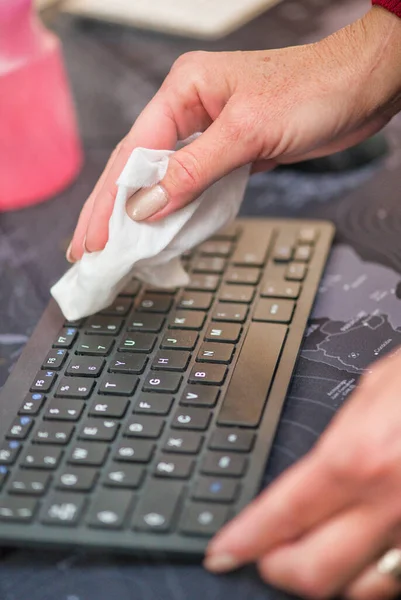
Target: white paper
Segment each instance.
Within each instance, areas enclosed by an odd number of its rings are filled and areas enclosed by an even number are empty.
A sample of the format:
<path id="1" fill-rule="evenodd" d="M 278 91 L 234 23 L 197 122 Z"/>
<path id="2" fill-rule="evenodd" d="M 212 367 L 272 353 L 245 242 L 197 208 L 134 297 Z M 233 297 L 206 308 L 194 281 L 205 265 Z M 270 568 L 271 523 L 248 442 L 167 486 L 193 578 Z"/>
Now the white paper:
<path id="1" fill-rule="evenodd" d="M 161 287 L 174 287 L 185 286 L 189 279 L 181 263 L 180 256 L 221 229 L 236 217 L 242 201 L 249 174 L 249 165 L 238 169 L 214 184 L 195 201 L 177 212 L 156 223 L 135 222 L 128 217 L 125 209 L 126 199 L 142 188 L 154 185 L 164 178 L 172 151 L 154 150 L 137 148 L 132 153 L 117 182 L 118 188 L 115 204 L 109 225 L 109 239 L 103 251 L 86 254 L 52 287 L 51 292 L 67 319 L 76 320 L 95 313 L 109 306 L 131 278 L 135 277 L 147 283 Z"/>

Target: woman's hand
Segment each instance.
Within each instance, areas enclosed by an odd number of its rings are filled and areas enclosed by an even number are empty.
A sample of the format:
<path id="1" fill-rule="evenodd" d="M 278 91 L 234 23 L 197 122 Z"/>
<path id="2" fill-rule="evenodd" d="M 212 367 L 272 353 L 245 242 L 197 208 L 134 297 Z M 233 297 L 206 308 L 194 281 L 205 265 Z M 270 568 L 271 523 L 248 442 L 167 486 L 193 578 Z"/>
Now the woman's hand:
<path id="1" fill-rule="evenodd" d="M 401 582 L 378 572 L 375 564 L 387 550 L 401 546 L 401 350 L 373 368 L 314 448 L 306 457 L 284 474 L 218 534 L 210 544 L 205 565 L 214 572 L 226 571 L 255 560 L 262 576 L 267 581 L 290 592 L 312 599 L 330 598 L 339 595 L 350 600 L 386 600 L 401 594 Z"/>
<path id="2" fill-rule="evenodd" d="M 401 20 L 376 6 L 362 20 L 315 44 L 270 51 L 219 53 L 196 52 L 184 55 L 176 61 L 161 88 L 139 117 L 131 130 L 114 151 L 104 172 L 83 208 L 68 255 L 71 261 L 80 259 L 85 249 L 90 252 L 103 249 L 108 237 L 108 221 L 112 211 L 116 192 L 116 181 L 133 149 L 139 146 L 158 149 L 173 149 L 177 142 L 196 132 L 204 132 L 197 140 L 175 154 L 170 160 L 168 171 L 163 181 L 145 194 L 139 192 L 129 203 L 128 209 L 135 220 L 159 219 L 189 203 L 215 181 L 243 164 L 254 163 L 254 170 L 270 169 L 277 163 L 294 162 L 335 152 L 355 144 L 380 129 L 396 111 L 395 99 L 401 88 Z"/>

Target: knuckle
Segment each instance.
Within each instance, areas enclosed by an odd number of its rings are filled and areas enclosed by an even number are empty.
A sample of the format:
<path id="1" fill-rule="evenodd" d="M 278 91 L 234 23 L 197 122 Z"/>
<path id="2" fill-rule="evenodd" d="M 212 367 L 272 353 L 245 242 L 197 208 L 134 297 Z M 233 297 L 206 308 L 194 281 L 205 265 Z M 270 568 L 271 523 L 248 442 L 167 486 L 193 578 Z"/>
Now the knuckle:
<path id="1" fill-rule="evenodd" d="M 228 141 L 234 143 L 240 142 L 256 149 L 258 145 L 258 140 L 260 136 L 260 132 L 258 112 L 253 108 L 251 104 L 244 101 L 238 101 L 229 103 L 224 110 L 225 114 L 225 121 L 224 125 L 225 131 L 225 135 Z"/>
<path id="2" fill-rule="evenodd" d="M 195 70 L 205 64 L 209 53 L 204 51 L 193 51 L 182 54 L 174 61 L 171 71 L 174 72 L 183 70 L 187 71 L 188 69 Z"/>
<path id="3" fill-rule="evenodd" d="M 199 188 L 202 179 L 201 166 L 198 159 L 193 152 L 188 149 L 183 149 L 171 157 L 169 165 L 168 192 L 185 192 L 189 190 L 195 190 Z"/>

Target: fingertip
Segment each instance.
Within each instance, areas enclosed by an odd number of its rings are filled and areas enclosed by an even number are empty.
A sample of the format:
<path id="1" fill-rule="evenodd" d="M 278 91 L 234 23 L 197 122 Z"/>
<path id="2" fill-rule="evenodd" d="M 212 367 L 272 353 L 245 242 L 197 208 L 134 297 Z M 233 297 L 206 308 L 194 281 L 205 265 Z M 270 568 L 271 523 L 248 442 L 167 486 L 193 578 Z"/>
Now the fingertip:
<path id="1" fill-rule="evenodd" d="M 75 259 L 72 253 L 72 242 L 70 242 L 66 252 L 66 260 L 71 264 L 75 262 Z"/>

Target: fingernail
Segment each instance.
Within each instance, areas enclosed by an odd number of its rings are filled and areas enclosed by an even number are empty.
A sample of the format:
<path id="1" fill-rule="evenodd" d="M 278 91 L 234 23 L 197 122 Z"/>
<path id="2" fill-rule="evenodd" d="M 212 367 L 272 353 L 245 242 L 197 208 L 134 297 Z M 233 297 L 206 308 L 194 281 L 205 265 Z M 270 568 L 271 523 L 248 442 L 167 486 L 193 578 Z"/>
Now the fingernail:
<path id="1" fill-rule="evenodd" d="M 68 247 L 66 253 L 66 260 L 70 263 L 74 263 L 75 261 L 72 255 L 72 242 L 71 242 Z"/>
<path id="2" fill-rule="evenodd" d="M 131 219 L 135 221 L 142 221 L 152 216 L 164 208 L 168 203 L 168 198 L 165 191 L 159 184 L 150 188 L 143 188 L 127 200 L 126 207 L 126 212 Z"/>
<path id="3" fill-rule="evenodd" d="M 206 556 L 204 563 L 204 567 L 208 570 L 215 573 L 222 573 L 231 571 L 237 568 L 239 564 L 236 558 L 230 555 L 223 554 L 221 555 L 217 554 L 217 555 Z"/>

